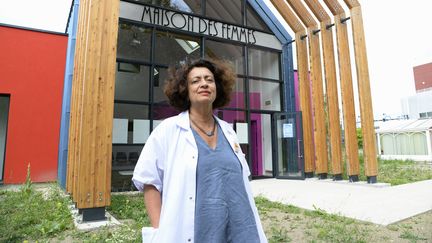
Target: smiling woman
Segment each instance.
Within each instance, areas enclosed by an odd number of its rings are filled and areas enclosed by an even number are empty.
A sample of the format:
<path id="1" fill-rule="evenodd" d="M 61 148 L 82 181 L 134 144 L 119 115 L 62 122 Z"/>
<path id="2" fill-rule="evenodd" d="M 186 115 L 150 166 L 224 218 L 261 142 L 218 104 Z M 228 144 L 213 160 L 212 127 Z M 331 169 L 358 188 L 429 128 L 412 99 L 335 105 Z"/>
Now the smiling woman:
<path id="1" fill-rule="evenodd" d="M 261 224 L 251 191 L 248 177 L 250 173 L 249 168 L 235 132 L 230 125 L 213 114 L 214 110 L 229 104 L 232 88 L 237 78 L 233 70 L 228 64 L 221 61 L 200 59 L 184 62 L 179 66 L 171 68 L 165 87 L 165 92 L 171 105 L 182 112 L 178 115 L 165 119 L 150 135 L 142 151 L 134 171 L 133 180 L 135 185 L 140 191 L 144 191 L 144 199 L 152 227 L 143 227 L 143 242 L 172 242 L 176 241 L 193 242 L 267 242 Z"/>

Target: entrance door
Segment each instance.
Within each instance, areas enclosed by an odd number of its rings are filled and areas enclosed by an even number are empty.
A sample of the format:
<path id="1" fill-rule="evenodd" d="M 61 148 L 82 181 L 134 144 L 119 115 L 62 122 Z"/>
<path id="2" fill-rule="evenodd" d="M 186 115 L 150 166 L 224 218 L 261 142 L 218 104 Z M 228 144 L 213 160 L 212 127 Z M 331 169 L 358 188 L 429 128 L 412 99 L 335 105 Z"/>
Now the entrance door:
<path id="1" fill-rule="evenodd" d="M 295 179 L 304 179 L 304 167 L 303 150 L 301 112 L 297 112 L 295 113 L 275 113 L 273 116 L 273 136 L 274 140 L 273 153 L 273 165 L 276 178 Z"/>
<path id="2" fill-rule="evenodd" d="M 0 181 L 3 181 L 3 173 L 5 156 L 7 127 L 8 116 L 9 106 L 9 96 L 4 96 L 0 95 L 0 147 Z"/>

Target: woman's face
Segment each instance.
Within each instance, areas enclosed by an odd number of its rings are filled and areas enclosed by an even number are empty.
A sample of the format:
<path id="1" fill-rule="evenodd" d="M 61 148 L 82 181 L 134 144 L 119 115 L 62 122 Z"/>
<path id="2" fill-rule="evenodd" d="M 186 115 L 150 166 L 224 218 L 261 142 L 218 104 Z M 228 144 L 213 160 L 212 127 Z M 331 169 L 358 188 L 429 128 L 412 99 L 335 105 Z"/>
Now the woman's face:
<path id="1" fill-rule="evenodd" d="M 191 106 L 202 105 L 208 105 L 213 103 L 216 98 L 217 93 L 216 92 L 216 85 L 213 73 L 207 68 L 203 67 L 194 67 L 189 73 L 187 77 L 188 85 L 188 91 L 189 99 L 191 103 Z"/>

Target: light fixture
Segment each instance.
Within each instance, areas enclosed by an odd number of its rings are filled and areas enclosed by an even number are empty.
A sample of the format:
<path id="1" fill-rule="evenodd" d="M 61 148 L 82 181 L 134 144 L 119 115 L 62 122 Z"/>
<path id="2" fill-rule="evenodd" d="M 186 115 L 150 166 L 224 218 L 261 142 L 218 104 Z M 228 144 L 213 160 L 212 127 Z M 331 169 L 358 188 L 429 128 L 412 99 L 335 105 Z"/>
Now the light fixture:
<path id="1" fill-rule="evenodd" d="M 133 33 L 133 37 L 131 43 L 131 45 L 136 46 L 142 45 L 141 44 L 141 42 L 138 38 L 138 33 L 134 32 Z"/>

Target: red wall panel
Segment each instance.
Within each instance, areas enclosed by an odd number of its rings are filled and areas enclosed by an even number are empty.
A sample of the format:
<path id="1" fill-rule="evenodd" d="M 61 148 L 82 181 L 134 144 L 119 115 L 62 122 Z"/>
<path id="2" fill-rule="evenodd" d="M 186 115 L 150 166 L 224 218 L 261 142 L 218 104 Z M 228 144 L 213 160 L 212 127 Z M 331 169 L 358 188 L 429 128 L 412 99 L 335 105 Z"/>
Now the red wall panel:
<path id="1" fill-rule="evenodd" d="M 57 180 L 57 164 L 62 94 L 67 46 L 67 35 L 48 33 L 0 26 L 0 94 L 10 94 L 10 101 L 4 171 L 4 184 L 21 183 L 25 181 L 27 165 L 31 164 L 31 179 L 35 182 L 44 182 Z"/>
<path id="2" fill-rule="evenodd" d="M 415 83 L 416 92 L 420 92 L 423 90 L 428 90 L 432 88 L 432 63 L 427 63 L 429 64 L 420 65 L 413 68 Z"/>

